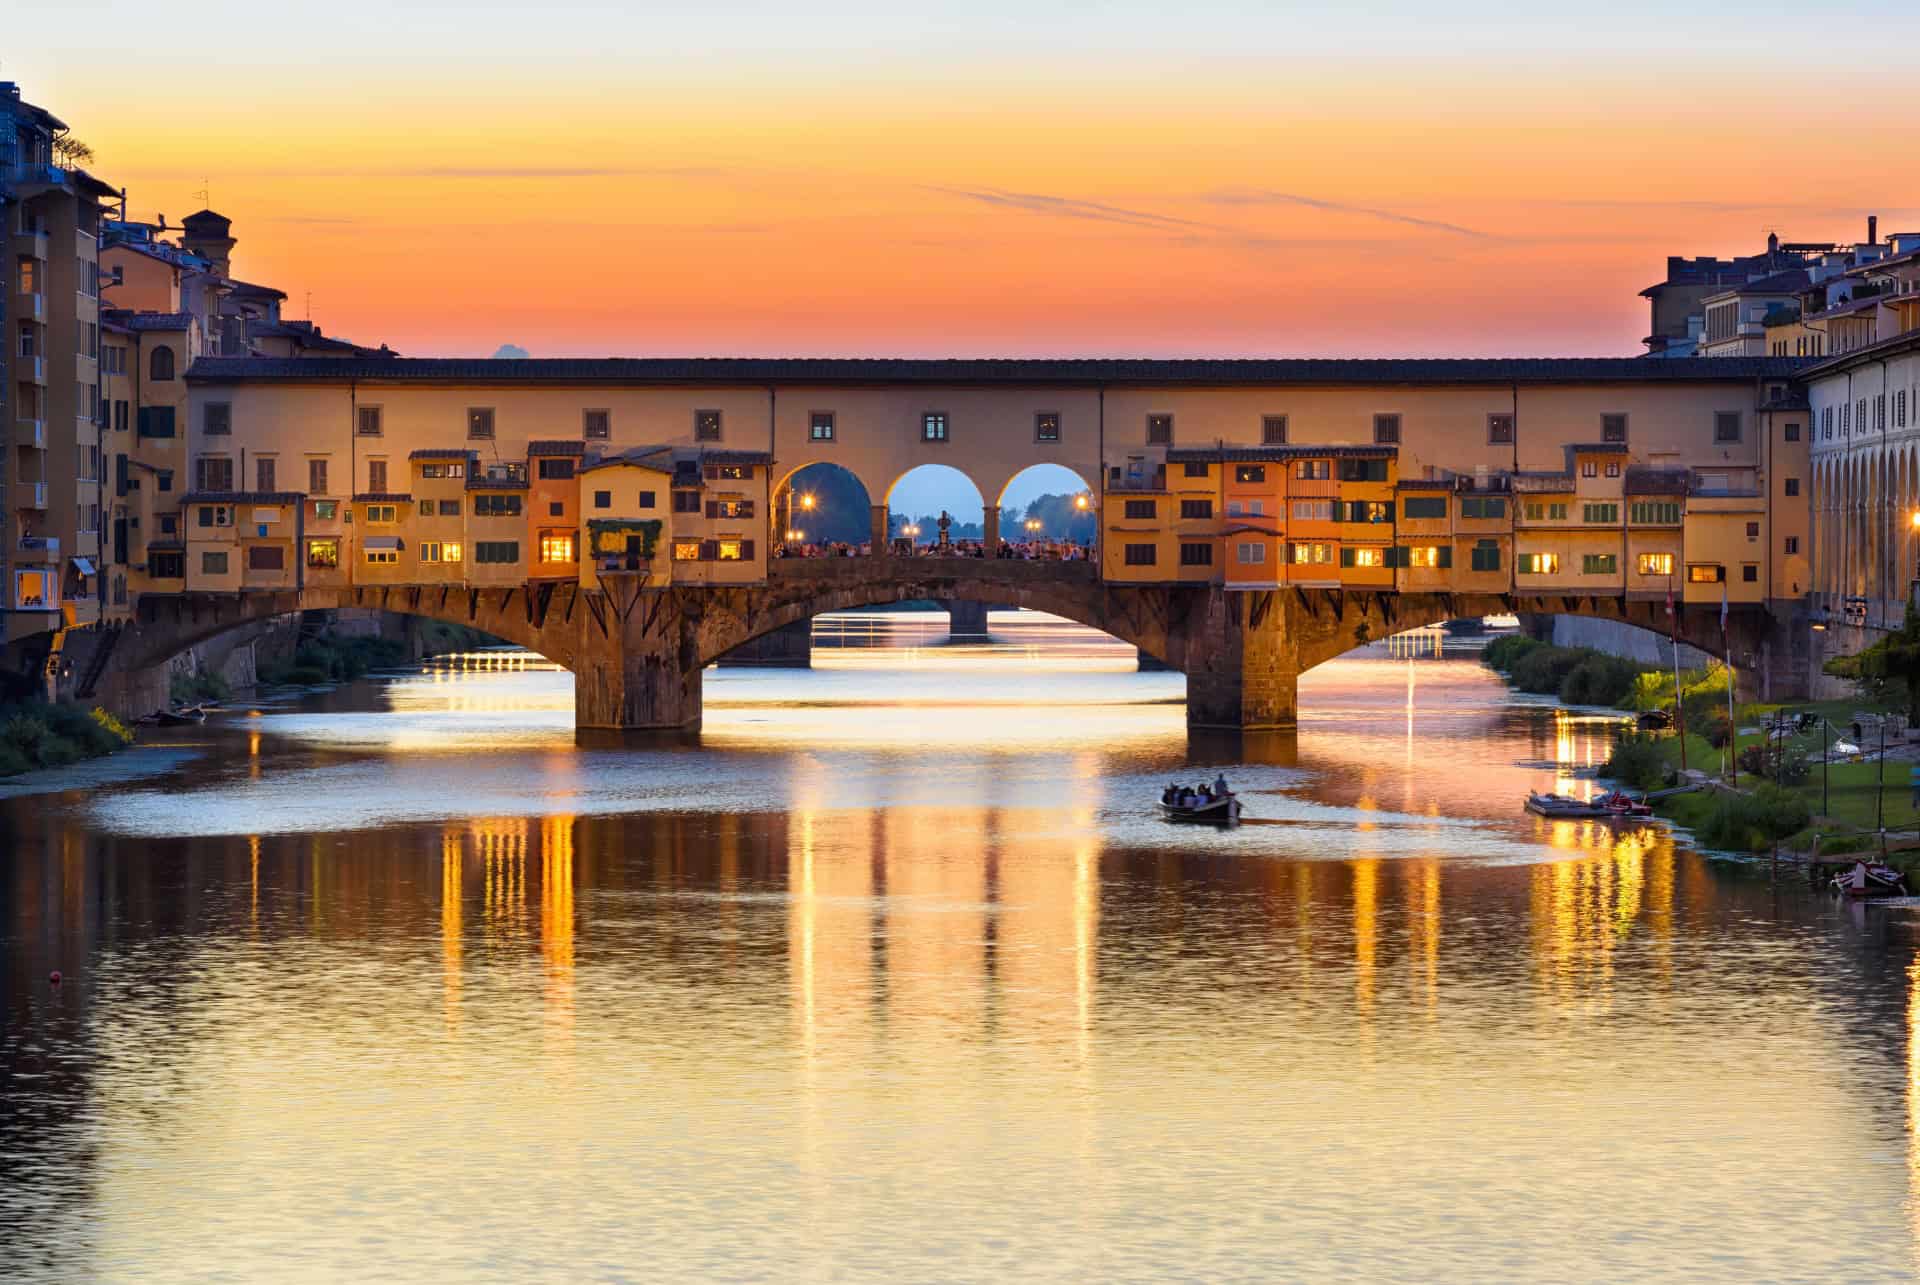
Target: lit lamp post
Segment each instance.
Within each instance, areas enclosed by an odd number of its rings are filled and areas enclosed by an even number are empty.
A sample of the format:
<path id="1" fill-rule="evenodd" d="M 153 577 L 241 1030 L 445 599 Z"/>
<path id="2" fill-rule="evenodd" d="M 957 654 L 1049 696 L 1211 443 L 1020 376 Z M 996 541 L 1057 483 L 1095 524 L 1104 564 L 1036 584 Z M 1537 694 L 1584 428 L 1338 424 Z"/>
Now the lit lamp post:
<path id="1" fill-rule="evenodd" d="M 1920 556 L 1917 556 L 1914 579 L 1910 582 L 1909 602 L 1920 608 Z M 1916 509 L 1910 513 L 1910 530 L 1915 537 L 1920 538 L 1920 509 Z"/>
<path id="2" fill-rule="evenodd" d="M 1024 527 L 1031 537 L 1039 532 L 1043 524 L 1038 518 L 1027 518 L 1024 523 Z"/>

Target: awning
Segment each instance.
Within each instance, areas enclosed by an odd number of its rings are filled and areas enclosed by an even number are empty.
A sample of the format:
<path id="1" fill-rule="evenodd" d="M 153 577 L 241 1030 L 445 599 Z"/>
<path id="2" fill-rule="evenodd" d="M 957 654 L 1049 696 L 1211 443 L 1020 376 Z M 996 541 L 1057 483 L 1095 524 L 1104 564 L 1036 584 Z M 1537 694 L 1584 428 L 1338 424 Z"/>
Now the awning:
<path id="1" fill-rule="evenodd" d="M 374 536 L 363 539 L 362 546 L 367 549 L 388 550 L 398 550 L 403 547 L 400 538 L 389 536 Z"/>
<path id="2" fill-rule="evenodd" d="M 76 556 L 72 558 L 73 566 L 80 574 L 90 576 L 96 574 L 94 566 L 89 558 Z"/>

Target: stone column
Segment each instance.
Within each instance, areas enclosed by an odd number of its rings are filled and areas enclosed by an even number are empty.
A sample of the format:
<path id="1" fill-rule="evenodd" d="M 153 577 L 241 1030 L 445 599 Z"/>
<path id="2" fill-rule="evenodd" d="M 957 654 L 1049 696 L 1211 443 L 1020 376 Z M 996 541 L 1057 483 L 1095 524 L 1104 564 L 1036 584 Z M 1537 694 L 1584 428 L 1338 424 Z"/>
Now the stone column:
<path id="1" fill-rule="evenodd" d="M 609 591 L 603 618 L 583 609 L 575 614 L 578 641 L 575 652 L 576 740 L 588 744 L 656 733 L 698 729 L 702 711 L 702 670 L 694 627 L 672 604 L 657 601 L 660 590 L 645 593 L 617 582 L 627 577 L 603 577 Z"/>
<path id="2" fill-rule="evenodd" d="M 1178 636 L 1170 639 L 1169 660 L 1186 673 L 1188 722 L 1192 728 L 1243 730 L 1289 728 L 1297 723 L 1298 641 L 1288 628 L 1288 610 L 1272 601 L 1273 596 L 1235 593 L 1214 587 L 1191 615 Z M 1261 597 L 1266 599 L 1264 611 L 1259 610 Z"/>
<path id="3" fill-rule="evenodd" d="M 871 505 L 871 539 L 874 557 L 888 557 L 889 533 L 889 512 L 887 504 Z"/>
<path id="4" fill-rule="evenodd" d="M 946 603 L 950 618 L 949 635 L 950 641 L 985 639 L 988 635 L 988 605 L 982 602 L 963 600 L 951 600 Z"/>
<path id="5" fill-rule="evenodd" d="M 994 558 L 1000 537 L 999 521 L 1000 517 L 1000 508 L 996 505 L 986 505 L 983 509 L 983 543 L 987 558 Z"/>

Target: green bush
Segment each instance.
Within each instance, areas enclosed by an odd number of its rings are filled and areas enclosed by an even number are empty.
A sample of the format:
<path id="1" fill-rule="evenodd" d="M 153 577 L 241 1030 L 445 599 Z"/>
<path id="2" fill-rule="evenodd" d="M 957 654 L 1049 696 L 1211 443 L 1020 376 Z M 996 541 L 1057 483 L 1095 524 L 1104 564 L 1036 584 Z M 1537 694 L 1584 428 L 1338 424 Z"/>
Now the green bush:
<path id="1" fill-rule="evenodd" d="M 189 675 L 176 675 L 170 682 L 170 698 L 176 704 L 193 704 L 208 701 L 223 701 L 229 699 L 232 693 L 230 686 L 221 675 L 210 671 L 202 671 Z"/>
<path id="2" fill-rule="evenodd" d="M 1525 655 L 1546 645 L 1528 635 L 1515 633 L 1498 637 L 1488 643 L 1482 652 L 1482 662 L 1489 667 L 1504 673 L 1510 671 L 1515 662 Z"/>
<path id="3" fill-rule="evenodd" d="M 38 768 L 65 765 L 114 752 L 130 742 L 133 734 L 104 710 L 93 710 L 71 703 L 49 705 L 40 703 L 0 707 L 0 777 Z"/>
<path id="4" fill-rule="evenodd" d="M 1644 791 L 1660 788 L 1666 781 L 1669 770 L 1661 751 L 1659 738 L 1638 733 L 1628 733 L 1615 743 L 1611 755 L 1602 770 L 1604 775 L 1632 788 Z"/>
<path id="5" fill-rule="evenodd" d="M 18 747 L 4 740 L 0 740 L 0 778 L 32 770 L 37 764 L 30 760 Z"/>
<path id="6" fill-rule="evenodd" d="M 1815 837 L 1814 856 L 1835 855 L 1868 851 L 1877 845 L 1873 836 L 1861 834 L 1824 834 Z"/>
<path id="7" fill-rule="evenodd" d="M 1601 653 L 1590 653 L 1568 673 L 1559 691 L 1560 699 L 1567 704 L 1618 706 L 1627 702 L 1640 671 L 1636 663 Z"/>
<path id="8" fill-rule="evenodd" d="M 1584 649 L 1541 646 L 1520 657 L 1509 672 L 1509 678 L 1520 690 L 1531 693 L 1558 696 L 1568 677 L 1590 654 Z"/>
<path id="9" fill-rule="evenodd" d="M 8 718 L 0 732 L 7 744 L 14 746 L 29 762 L 38 763 L 43 747 L 53 734 L 44 719 L 27 713 L 17 713 Z"/>
<path id="10" fill-rule="evenodd" d="M 1706 846 L 1730 850 L 1758 851 L 1807 827 L 1811 818 L 1807 803 L 1796 793 L 1769 783 L 1760 784 L 1751 794 L 1732 793 L 1721 795 L 1699 830 L 1699 837 Z"/>

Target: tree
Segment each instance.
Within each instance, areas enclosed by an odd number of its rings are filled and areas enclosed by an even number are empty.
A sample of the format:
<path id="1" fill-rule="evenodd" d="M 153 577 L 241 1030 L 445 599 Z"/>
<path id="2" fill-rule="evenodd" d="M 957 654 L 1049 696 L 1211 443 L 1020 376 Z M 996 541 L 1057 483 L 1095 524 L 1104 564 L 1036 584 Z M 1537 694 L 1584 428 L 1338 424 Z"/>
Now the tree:
<path id="1" fill-rule="evenodd" d="M 1834 658 L 1823 667 L 1826 673 L 1856 681 L 1865 693 L 1876 699 L 1906 704 L 1909 723 L 1920 723 L 1920 613 L 1909 603 L 1901 628 L 1853 656 Z"/>
<path id="2" fill-rule="evenodd" d="M 52 150 L 55 160 L 64 168 L 74 168 L 93 163 L 96 155 L 90 146 L 64 129 L 55 133 L 52 142 Z"/>

